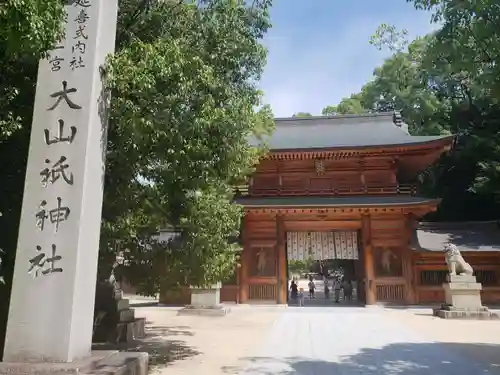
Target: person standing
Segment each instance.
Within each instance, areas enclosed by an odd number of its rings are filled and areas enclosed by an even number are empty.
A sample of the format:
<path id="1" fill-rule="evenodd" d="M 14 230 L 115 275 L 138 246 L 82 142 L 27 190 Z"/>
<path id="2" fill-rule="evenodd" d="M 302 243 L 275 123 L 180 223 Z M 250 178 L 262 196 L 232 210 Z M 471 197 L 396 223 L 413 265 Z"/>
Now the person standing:
<path id="1" fill-rule="evenodd" d="M 291 298 L 294 303 L 297 303 L 298 293 L 298 287 L 295 281 L 296 280 L 292 280 L 290 287 L 291 294 Z"/>
<path id="2" fill-rule="evenodd" d="M 352 293 L 353 289 L 352 282 L 349 280 L 347 280 L 343 282 L 342 288 L 344 292 L 344 299 L 347 300 L 351 300 L 352 298 Z"/>
<path id="3" fill-rule="evenodd" d="M 335 303 L 339 303 L 340 301 L 340 295 L 341 289 L 342 287 L 341 282 L 339 278 L 336 278 L 334 282 L 334 286 Z"/>
<path id="4" fill-rule="evenodd" d="M 324 277 L 324 289 L 325 299 L 329 299 L 329 291 L 330 291 L 329 287 L 329 283 L 327 277 Z"/>
<path id="5" fill-rule="evenodd" d="M 301 288 L 300 287 L 298 297 L 299 305 L 300 307 L 304 306 L 304 290 L 305 289 Z"/>
<path id="6" fill-rule="evenodd" d="M 309 290 L 309 295 L 310 299 L 314 299 L 315 297 L 315 285 L 312 277 L 310 277 L 310 280 L 308 284 Z"/>

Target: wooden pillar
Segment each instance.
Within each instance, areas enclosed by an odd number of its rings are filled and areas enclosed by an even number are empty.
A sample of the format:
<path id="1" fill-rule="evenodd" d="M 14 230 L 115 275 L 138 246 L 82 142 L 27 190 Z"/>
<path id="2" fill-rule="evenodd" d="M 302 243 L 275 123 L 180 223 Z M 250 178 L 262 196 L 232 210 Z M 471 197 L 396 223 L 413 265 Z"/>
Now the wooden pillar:
<path id="1" fill-rule="evenodd" d="M 397 159 L 393 159 L 391 164 L 391 183 L 397 185 L 398 183 L 397 177 L 398 169 L 398 161 Z"/>
<path id="2" fill-rule="evenodd" d="M 364 158 L 361 158 L 359 161 L 360 179 L 361 184 L 363 188 L 365 191 L 366 193 L 367 185 L 366 187 L 365 170 L 365 162 Z"/>
<path id="3" fill-rule="evenodd" d="M 276 214 L 276 225 L 277 241 L 276 246 L 277 268 L 277 280 L 278 298 L 277 302 L 280 304 L 285 304 L 287 301 L 287 292 L 288 288 L 287 277 L 287 264 L 285 244 L 285 238 L 284 219 L 281 214 Z"/>
<path id="4" fill-rule="evenodd" d="M 365 301 L 366 305 L 372 305 L 376 303 L 375 287 L 374 264 L 373 251 L 371 241 L 371 230 L 370 215 L 363 215 L 362 220 L 362 232 L 364 257 L 365 277 L 365 289 L 366 297 Z"/>
<path id="5" fill-rule="evenodd" d="M 406 303 L 411 304 L 417 304 L 416 291 L 415 278 L 414 267 L 413 250 L 410 248 L 414 226 L 414 216 L 411 214 L 406 214 L 405 217 L 405 247 L 403 252 L 404 256 L 403 258 L 404 262 L 404 273 L 406 284 Z"/>
<path id="6" fill-rule="evenodd" d="M 247 234 L 248 226 L 244 216 L 242 225 L 243 231 L 242 236 L 243 248 L 241 252 L 241 256 L 240 261 L 241 266 L 239 269 L 239 291 L 238 289 L 239 297 L 239 303 L 245 303 L 248 299 L 248 271 L 251 264 L 251 259 L 250 255 L 251 249 L 248 245 L 248 232 Z"/>

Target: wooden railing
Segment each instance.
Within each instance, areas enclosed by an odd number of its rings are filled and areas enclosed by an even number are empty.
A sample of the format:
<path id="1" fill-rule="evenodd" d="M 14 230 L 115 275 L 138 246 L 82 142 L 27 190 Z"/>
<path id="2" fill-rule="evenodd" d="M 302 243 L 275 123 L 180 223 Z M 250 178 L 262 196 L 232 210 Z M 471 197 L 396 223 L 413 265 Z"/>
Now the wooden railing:
<path id="1" fill-rule="evenodd" d="M 277 285 L 269 284 L 248 284 L 248 294 L 249 300 L 272 300 L 277 301 L 278 296 L 278 292 Z"/>
<path id="2" fill-rule="evenodd" d="M 415 185 L 360 185 L 362 186 L 344 187 L 318 188 L 303 187 L 305 188 L 296 189 L 284 187 L 278 188 L 250 188 L 247 186 L 240 186 L 235 189 L 239 195 L 244 196 L 250 195 L 255 197 L 296 196 L 303 196 L 307 195 L 320 196 L 342 196 L 365 195 L 416 195 L 417 190 Z"/>
<path id="3" fill-rule="evenodd" d="M 440 270 L 420 270 L 419 285 L 426 286 L 437 286 L 441 287 L 443 283 L 446 283 L 447 281 L 448 270 L 444 269 Z M 487 270 L 475 269 L 474 274 L 478 282 L 482 283 L 483 286 L 497 286 L 498 282 L 497 273 L 493 270 Z"/>
<path id="4" fill-rule="evenodd" d="M 401 284 L 376 284 L 376 297 L 377 301 L 384 302 L 404 302 L 405 298 L 405 285 Z"/>

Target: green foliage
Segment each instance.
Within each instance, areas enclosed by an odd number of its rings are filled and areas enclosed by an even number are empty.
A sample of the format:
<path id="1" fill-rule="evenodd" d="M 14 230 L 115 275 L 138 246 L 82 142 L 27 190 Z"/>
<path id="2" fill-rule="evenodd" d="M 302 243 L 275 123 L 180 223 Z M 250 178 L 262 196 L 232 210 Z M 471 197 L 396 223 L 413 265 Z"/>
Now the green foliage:
<path id="1" fill-rule="evenodd" d="M 409 43 L 408 38 L 408 31 L 404 29 L 402 30 L 398 30 L 392 25 L 385 24 L 381 24 L 377 29 L 375 33 L 370 40 L 370 44 L 374 45 L 378 50 L 382 50 L 384 47 L 389 48 L 390 51 L 395 52 L 400 52 L 404 51 L 407 47 Z"/>
<path id="2" fill-rule="evenodd" d="M 313 117 L 313 115 L 307 112 L 299 112 L 295 113 L 292 117 L 304 118 L 305 117 Z"/>
<path id="3" fill-rule="evenodd" d="M 183 285 L 208 286 L 230 278 L 234 272 L 237 253 L 239 246 L 231 240 L 238 235 L 242 214 L 242 207 L 232 203 L 230 193 L 222 190 L 213 188 L 191 195 L 186 201 L 187 208 L 180 220 L 181 229 L 179 236 L 168 242 L 160 242 L 156 239 L 148 237 L 143 239 L 140 243 L 129 247 L 126 257 L 127 266 L 122 267 L 123 275 L 137 287 L 142 294 L 155 294 L 162 286 L 170 290 Z"/>
<path id="4" fill-rule="evenodd" d="M 0 6 L 0 40 L 2 55 L 7 56 L 34 55 L 39 56 L 50 50 L 63 34 L 63 26 L 64 16 L 63 1 L 59 0 L 4 0 Z"/>
<path id="5" fill-rule="evenodd" d="M 28 66 L 30 70 L 35 65 L 39 58 L 52 48 L 62 35 L 64 14 L 63 6 L 61 0 L 4 0 L 0 6 L 0 69 L 2 73 L 0 77 L 0 143 L 4 141 L 23 126 L 23 117 L 28 117 L 32 114 L 18 113 L 17 108 L 24 102 L 26 86 L 34 83 L 25 81 L 26 73 L 24 69 Z M 31 79 L 37 70 L 33 70 L 27 75 Z M 32 91 L 34 87 L 30 87 L 28 93 Z"/>
<path id="6" fill-rule="evenodd" d="M 437 165 L 425 171 L 421 176 L 423 192 L 430 195 L 444 197 L 439 211 L 433 215 L 434 219 L 454 221 L 458 220 L 497 219 L 500 206 L 496 198 L 500 191 L 499 165 L 500 155 L 499 141 L 500 127 L 500 66 L 498 59 L 500 48 L 500 9 L 497 1 L 414 0 L 417 9 L 426 9 L 434 12 L 434 20 L 442 23 L 442 27 L 436 32 L 408 43 L 407 33 L 388 25 L 381 25 L 370 42 L 379 49 L 388 48 L 393 54 L 379 67 L 375 69 L 373 79 L 362 87 L 361 91 L 342 101 L 342 105 L 325 107 L 324 113 L 348 113 L 340 110 L 347 101 L 354 97 L 364 110 L 382 112 L 400 109 L 413 135 L 458 134 L 458 142 L 453 153 L 441 159 Z"/>
<path id="7" fill-rule="evenodd" d="M 111 258 L 128 233 L 127 249 L 134 260 L 128 263 L 127 278 L 141 284 L 141 291 L 148 294 L 157 293 L 160 285 L 203 284 L 227 278 L 234 270 L 234 245 L 230 242 L 238 233 L 242 211 L 231 203 L 230 186 L 248 175 L 266 150 L 251 147 L 247 139 L 268 134 L 273 128 L 273 117 L 269 107 L 261 107 L 261 94 L 256 85 L 264 67 L 266 51 L 259 41 L 269 26 L 268 11 L 271 2 L 259 1 L 248 7 L 243 1 L 216 0 L 193 3 L 155 2 L 134 19 L 136 2 L 124 0 L 119 16 L 118 51 L 109 61 L 108 84 L 113 93 L 112 99 L 103 223 L 101 254 Z M 157 232 L 166 222 L 182 231 L 179 241 L 167 245 L 148 240 L 155 227 Z M 193 192 L 202 192 L 201 197 L 193 201 Z M 146 252 L 141 243 L 154 249 Z M 149 263 L 151 270 L 143 271 Z"/>
<path id="8" fill-rule="evenodd" d="M 313 262 L 312 260 L 289 260 L 288 263 L 288 269 L 290 273 L 296 274 L 300 274 L 307 273 L 309 270 Z"/>
<path id="9" fill-rule="evenodd" d="M 247 177 L 265 150 L 251 147 L 247 140 L 253 136 L 259 137 L 273 130 L 273 117 L 269 107 L 261 106 L 261 92 L 256 88 L 265 64 L 266 52 L 260 41 L 270 26 L 269 16 L 270 0 L 258 0 L 251 3 L 241 0 L 202 0 L 196 1 L 120 0 L 119 7 L 116 54 L 108 62 L 107 84 L 112 91 L 100 250 L 99 277 L 108 277 L 117 253 L 123 252 L 130 257 L 121 271 L 139 283 L 145 294 L 156 294 L 161 283 L 176 285 L 187 282 L 201 284 L 224 279 L 234 271 L 234 240 L 239 229 L 242 208 L 231 204 L 230 185 Z M 2 302 L 7 299 L 14 261 L 35 90 L 38 58 L 60 37 L 58 29 L 62 13 L 61 1 L 9 0 L 0 6 L 0 46 L 2 73 L 0 80 L 0 156 L 10 163 L 3 163 L 0 172 L 2 187 L 0 202 L 1 221 L 6 234 L 0 240 L 0 247 L 5 250 L 4 267 L 7 287 L 0 290 Z M 149 238 L 168 223 L 181 229 L 179 252 Z M 137 259 L 143 259 L 149 266 L 138 267 Z M 193 201 L 193 192 L 203 192 L 201 197 Z M 191 266 L 198 260 L 203 262 L 196 267 Z"/>
<path id="10" fill-rule="evenodd" d="M 339 104 L 335 106 L 329 106 L 325 107 L 322 111 L 322 116 L 331 116 L 339 114 L 360 114 L 368 112 L 363 106 L 361 102 L 361 98 L 359 94 L 354 94 L 347 98 L 343 98 Z"/>
<path id="11" fill-rule="evenodd" d="M 468 124 L 461 129 L 469 135 L 467 155 L 474 157 L 477 166 L 475 180 L 471 187 L 472 191 L 483 194 L 492 194 L 496 196 L 500 193 L 500 183 L 497 160 L 500 160 L 500 149 L 498 149 L 500 84 L 500 8 L 497 1 L 491 0 L 472 1 L 468 0 L 458 2 L 447 0 L 414 0 L 414 4 L 417 9 L 426 9 L 434 12 L 434 20 L 444 25 L 436 34 L 425 61 L 427 66 L 445 67 L 450 79 L 442 83 L 447 92 L 455 97 L 460 96 L 462 109 L 466 114 Z"/>

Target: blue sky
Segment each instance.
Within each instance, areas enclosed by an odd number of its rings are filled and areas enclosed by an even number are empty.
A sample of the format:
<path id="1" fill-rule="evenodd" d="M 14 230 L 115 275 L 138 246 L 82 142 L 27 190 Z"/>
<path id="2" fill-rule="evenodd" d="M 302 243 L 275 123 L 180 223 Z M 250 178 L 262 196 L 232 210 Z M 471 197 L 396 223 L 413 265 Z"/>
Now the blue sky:
<path id="1" fill-rule="evenodd" d="M 264 42 L 269 51 L 268 62 L 260 86 L 264 91 L 265 97 L 264 102 L 271 105 L 275 116 L 280 117 L 290 116 L 297 112 L 308 112 L 318 115 L 325 106 L 338 104 L 342 98 L 356 92 L 371 78 L 374 68 L 380 65 L 390 52 L 378 51 L 369 43 L 370 37 L 381 23 L 394 25 L 399 29 L 408 29 L 410 38 L 424 35 L 436 28 L 430 21 L 430 14 L 415 10 L 412 5 L 403 0 L 275 0 L 271 14 L 273 25 Z"/>

